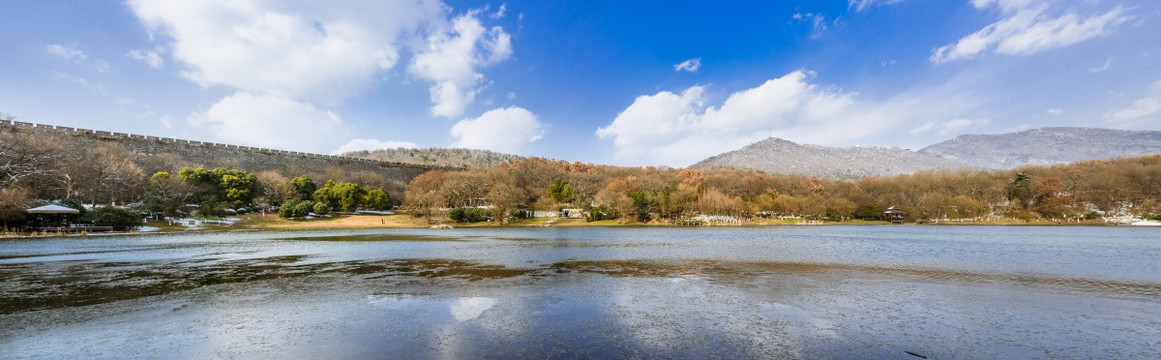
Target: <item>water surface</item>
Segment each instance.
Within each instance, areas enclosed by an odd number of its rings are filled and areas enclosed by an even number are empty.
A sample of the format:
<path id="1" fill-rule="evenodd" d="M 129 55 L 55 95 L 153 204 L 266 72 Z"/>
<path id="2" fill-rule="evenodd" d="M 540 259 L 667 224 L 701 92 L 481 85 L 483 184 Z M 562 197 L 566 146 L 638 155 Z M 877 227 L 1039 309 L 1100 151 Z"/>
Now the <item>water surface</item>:
<path id="1" fill-rule="evenodd" d="M 234 232 L 16 240 L 0 240 L 0 346 L 6 358 L 164 357 L 169 358 L 466 358 L 692 358 L 1161 358 L 1161 242 L 1156 229 L 1095 227 L 982 227 L 828 226 L 753 228 L 552 228 Z"/>

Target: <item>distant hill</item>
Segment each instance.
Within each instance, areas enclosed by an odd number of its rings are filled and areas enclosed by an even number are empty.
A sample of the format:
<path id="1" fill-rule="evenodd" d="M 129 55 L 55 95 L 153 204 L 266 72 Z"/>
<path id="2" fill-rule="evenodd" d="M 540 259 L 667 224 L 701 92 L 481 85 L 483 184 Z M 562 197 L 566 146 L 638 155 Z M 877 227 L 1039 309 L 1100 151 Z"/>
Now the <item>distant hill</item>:
<path id="1" fill-rule="evenodd" d="M 1095 128 L 1050 127 L 1003 134 L 978 134 L 962 135 L 947 141 L 920 149 L 919 153 L 956 160 L 974 167 L 989 169 L 1006 169 L 1029 165 L 1051 165 L 1077 161 L 1136 156 L 1161 153 L 1161 131 L 1133 131 Z"/>
<path id="2" fill-rule="evenodd" d="M 489 167 L 503 163 L 524 159 L 520 156 L 500 153 L 484 150 L 453 148 L 436 148 L 414 149 L 399 148 L 395 149 L 383 149 L 372 151 L 365 151 L 347 152 L 340 156 L 358 158 L 394 163 L 417 164 L 421 165 L 460 168 L 478 168 Z"/>
<path id="3" fill-rule="evenodd" d="M 103 148 L 124 156 L 147 177 L 157 171 L 173 172 L 183 167 L 214 167 L 235 168 L 251 172 L 274 171 L 288 177 L 304 175 L 321 182 L 330 179 L 356 182 L 374 187 L 384 187 L 394 199 L 401 199 L 404 187 L 411 179 L 427 171 L 447 168 L 437 166 L 334 156 L 170 138 L 4 120 L 0 120 L 0 131 L 28 137 L 38 143 L 52 144 L 62 159 L 86 159 Z M 74 177 L 82 169 L 70 169 Z"/>
<path id="4" fill-rule="evenodd" d="M 699 169 L 724 168 L 738 168 L 758 170 L 773 173 L 813 175 L 830 178 L 848 179 L 872 176 L 887 176 L 941 168 L 958 168 L 967 167 L 963 163 L 931 155 L 919 153 L 895 147 L 849 147 L 845 148 L 800 144 L 777 138 L 770 138 L 746 146 L 740 149 L 711 157 L 690 166 Z"/>

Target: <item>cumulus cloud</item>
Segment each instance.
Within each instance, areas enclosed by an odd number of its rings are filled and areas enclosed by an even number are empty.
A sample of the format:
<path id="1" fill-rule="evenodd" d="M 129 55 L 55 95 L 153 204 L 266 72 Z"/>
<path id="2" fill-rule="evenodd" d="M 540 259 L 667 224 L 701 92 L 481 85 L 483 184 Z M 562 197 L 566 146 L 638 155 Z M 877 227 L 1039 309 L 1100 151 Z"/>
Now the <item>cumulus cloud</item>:
<path id="1" fill-rule="evenodd" d="M 132 49 L 125 55 L 136 60 L 142 61 L 149 65 L 152 69 L 159 69 L 163 67 L 164 61 L 161 57 L 159 50 L 148 50 Z"/>
<path id="2" fill-rule="evenodd" d="M 451 128 L 450 134 L 459 139 L 451 146 L 460 148 L 483 149 L 507 153 L 520 153 L 526 145 L 542 138 L 547 127 L 539 122 L 536 115 L 525 109 L 513 106 L 513 107 L 494 109 L 486 112 L 478 118 L 461 120 Z"/>
<path id="3" fill-rule="evenodd" d="M 417 143 L 401 141 L 382 141 L 375 139 L 365 139 L 357 138 L 351 140 L 330 153 L 337 156 L 338 155 L 350 152 L 354 152 L 366 150 L 369 151 L 384 149 L 388 150 L 402 148 L 413 149 L 417 147 Z"/>
<path id="4" fill-rule="evenodd" d="M 1090 39 L 1111 33 L 1116 26 L 1133 18 L 1120 5 L 1105 13 L 1085 16 L 1070 12 L 1057 16 L 1050 15 L 1050 4 L 1034 4 L 1028 0 L 972 0 L 972 4 L 979 9 L 997 6 L 1006 17 L 954 43 L 934 49 L 929 61 L 936 64 L 965 59 L 970 59 L 983 52 L 993 48 L 998 53 L 1008 55 L 1030 55 L 1041 51 L 1065 47 Z"/>
<path id="5" fill-rule="evenodd" d="M 321 152 L 334 148 L 333 138 L 349 136 L 351 131 L 343 122 L 340 116 L 332 112 L 319 109 L 314 105 L 276 96 L 255 94 L 241 91 L 220 100 L 206 111 L 193 114 L 187 119 L 193 126 L 210 129 L 221 141 L 239 144 L 280 149 L 302 149 L 306 151 Z"/>
<path id="6" fill-rule="evenodd" d="M 476 70 L 480 67 L 493 65 L 508 58 L 512 52 L 510 35 L 497 25 L 487 30 L 472 11 L 455 18 L 449 28 L 437 31 L 427 38 L 427 47 L 416 54 L 408 68 L 409 72 L 433 83 L 429 88 L 432 104 L 431 115 L 450 118 L 460 116 L 468 105 L 473 102 L 485 77 Z"/>
<path id="7" fill-rule="evenodd" d="M 921 136 L 933 131 L 937 136 L 946 136 L 950 134 L 960 133 L 964 129 L 978 129 L 982 128 L 990 123 L 990 119 L 978 119 L 974 120 L 968 119 L 957 119 L 945 122 L 927 122 L 909 131 L 914 136 Z"/>
<path id="8" fill-rule="evenodd" d="M 663 91 L 653 95 L 644 95 L 637 97 L 631 105 L 619 114 L 609 126 L 599 128 L 595 134 L 602 139 L 613 138 L 615 146 L 627 153 L 657 146 L 662 146 L 687 133 L 701 120 L 702 115 L 701 111 L 705 102 L 703 86 L 693 86 L 679 94 Z"/>
<path id="9" fill-rule="evenodd" d="M 300 148 L 306 143 L 317 152 L 324 143 L 316 139 L 344 132 L 341 117 L 314 104 L 334 106 L 358 94 L 381 79 L 381 74 L 395 67 L 405 51 L 413 54 L 407 72 L 430 82 L 433 116 L 459 117 L 482 89 L 485 78 L 477 69 L 502 62 L 512 54 L 511 37 L 500 27 L 487 28 L 480 22 L 481 11 L 475 9 L 452 19 L 448 8 L 439 0 L 404 0 L 389 2 L 362 0 L 345 2 L 340 6 L 310 1 L 218 0 L 179 2 L 160 0 L 128 0 L 129 8 L 147 30 L 170 43 L 153 50 L 132 50 L 126 55 L 158 68 L 164 65 L 161 54 L 167 53 L 183 69 L 180 75 L 204 87 L 221 86 L 238 90 L 235 95 L 222 99 L 209 110 L 191 117 L 191 121 L 215 129 L 222 140 L 261 145 Z M 356 138 L 349 146 L 414 145 L 409 143 L 370 143 Z M 85 55 L 63 46 L 49 50 L 72 57 Z M 507 5 L 501 5 L 500 9 L 487 17 L 502 18 Z M 286 120 L 296 124 L 295 134 L 282 125 Z M 262 123 L 276 128 L 269 131 L 257 131 Z M 250 130 L 247 136 L 239 137 L 237 130 Z"/>
<path id="10" fill-rule="evenodd" d="M 678 64 L 674 65 L 674 70 L 678 72 L 685 71 L 693 73 L 697 72 L 701 65 L 701 58 L 693 58 L 684 61 Z"/>
<path id="11" fill-rule="evenodd" d="M 356 1 L 345 6 L 306 1 L 271 2 L 256 0 L 217 0 L 182 2 L 159 0 L 130 0 L 127 5 L 148 30 L 166 35 L 172 39 L 172 57 L 188 67 L 181 75 L 203 86 L 226 86 L 252 93 L 268 94 L 296 100 L 334 104 L 358 93 L 374 81 L 377 72 L 393 67 L 398 60 L 403 37 L 429 22 L 443 18 L 444 9 L 439 1 L 416 0 L 385 3 L 377 1 Z"/>
<path id="12" fill-rule="evenodd" d="M 512 52 L 510 35 L 500 27 L 485 28 L 478 18 L 478 11 L 472 11 L 449 20 L 446 7 L 438 0 L 409 0 L 390 2 L 367 0 L 348 2 L 341 6 L 308 1 L 269 2 L 258 0 L 217 0 L 190 2 L 176 2 L 160 0 L 129 0 L 128 5 L 146 28 L 172 38 L 172 57 L 188 68 L 181 75 L 203 86 L 226 86 L 244 91 L 326 104 L 336 104 L 359 93 L 374 82 L 378 73 L 394 67 L 405 50 L 416 52 L 408 69 L 411 73 L 431 82 L 432 114 L 451 117 L 460 115 L 478 92 L 483 76 L 476 71 L 478 67 L 493 65 L 508 58 Z M 150 59 L 149 53 L 139 51 L 129 56 Z M 495 16 L 502 15 L 506 8 L 502 6 Z"/>
<path id="13" fill-rule="evenodd" d="M 805 82 L 808 73 L 797 71 L 779 78 L 768 80 L 760 86 L 732 93 L 720 106 L 706 106 L 705 86 L 693 86 L 679 93 L 663 91 L 653 95 L 640 96 L 607 126 L 599 128 L 596 133 L 601 139 L 613 139 L 618 161 L 644 165 L 654 161 L 664 165 L 684 166 L 708 156 L 731 150 L 772 135 L 777 131 L 802 135 L 805 128 L 822 129 L 824 119 L 838 119 L 835 115 L 851 110 L 854 94 L 818 88 Z M 854 128 L 866 130 L 876 128 L 875 123 Z M 855 134 L 858 130 L 846 133 Z"/>
<path id="14" fill-rule="evenodd" d="M 1133 102 L 1131 105 L 1119 110 L 1106 113 L 1104 117 L 1106 121 L 1117 127 L 1124 128 L 1129 128 L 1136 127 L 1145 123 L 1157 124 L 1156 120 L 1161 120 L 1161 80 L 1153 83 L 1148 87 L 1147 94 Z"/>
<path id="15" fill-rule="evenodd" d="M 608 125 L 597 129 L 596 134 L 600 139 L 612 139 L 617 163 L 625 165 L 658 165 L 685 166 L 713 155 L 737 149 L 745 145 L 773 136 L 804 143 L 831 145 L 848 144 L 856 139 L 865 139 L 896 128 L 901 124 L 953 114 L 969 105 L 957 97 L 930 91 L 918 96 L 906 94 L 879 102 L 860 101 L 855 93 L 810 84 L 807 79 L 812 75 L 805 71 L 795 71 L 779 78 L 771 79 L 756 87 L 734 92 L 719 104 L 711 104 L 705 86 L 694 86 L 679 92 L 664 91 L 651 95 L 641 95 Z"/>

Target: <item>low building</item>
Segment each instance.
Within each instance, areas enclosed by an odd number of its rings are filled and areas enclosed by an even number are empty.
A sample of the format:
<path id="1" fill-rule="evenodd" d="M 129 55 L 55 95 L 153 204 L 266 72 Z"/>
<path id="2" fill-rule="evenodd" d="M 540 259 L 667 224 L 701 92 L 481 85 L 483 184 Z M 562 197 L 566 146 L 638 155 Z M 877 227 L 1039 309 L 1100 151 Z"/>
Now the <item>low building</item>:
<path id="1" fill-rule="evenodd" d="M 561 217 L 568 219 L 584 219 L 585 217 L 584 213 L 582 209 L 576 208 L 578 209 L 561 209 Z"/>
<path id="2" fill-rule="evenodd" d="M 893 206 L 884 211 L 884 218 L 889 221 L 893 223 L 900 223 L 904 222 L 906 216 L 905 212 Z"/>
<path id="3" fill-rule="evenodd" d="M 556 218 L 561 217 L 559 213 L 555 211 L 532 211 L 532 217 L 535 218 Z"/>

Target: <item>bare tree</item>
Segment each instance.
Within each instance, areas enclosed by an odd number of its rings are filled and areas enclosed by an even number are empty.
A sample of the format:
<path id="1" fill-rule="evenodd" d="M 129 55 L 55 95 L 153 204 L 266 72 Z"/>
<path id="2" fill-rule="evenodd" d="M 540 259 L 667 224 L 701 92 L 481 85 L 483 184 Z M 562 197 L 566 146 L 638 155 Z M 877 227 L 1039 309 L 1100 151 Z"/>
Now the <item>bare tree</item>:
<path id="1" fill-rule="evenodd" d="M 146 175 L 142 169 L 130 159 L 131 154 L 127 149 L 117 144 L 102 144 L 87 152 L 85 157 L 73 163 L 70 169 L 71 176 L 81 179 L 78 185 L 93 204 L 97 203 L 102 197 L 110 203 L 120 200 L 134 200 L 141 195 L 140 186 Z"/>
<path id="2" fill-rule="evenodd" d="M 456 207 L 475 206 L 482 205 L 483 200 L 487 195 L 493 183 L 486 173 L 480 170 L 468 170 L 466 171 L 447 173 L 442 188 L 442 194 L 450 206 Z"/>
<path id="3" fill-rule="evenodd" d="M 257 173 L 256 176 L 258 183 L 258 191 L 259 195 L 255 200 L 265 215 L 265 211 L 270 210 L 275 206 L 282 204 L 287 200 L 298 196 L 296 189 L 289 178 L 276 171 L 269 170 Z"/>
<path id="4" fill-rule="evenodd" d="M 55 173 L 58 163 L 64 156 L 61 144 L 57 139 L 50 137 L 37 136 L 15 128 L 0 128 L 0 186 L 7 187 L 14 185 L 24 178 L 30 176 L 48 176 Z"/>
<path id="5" fill-rule="evenodd" d="M 445 172 L 441 171 L 431 171 L 420 175 L 413 179 L 407 187 L 405 195 L 404 206 L 408 208 L 415 217 L 424 217 L 429 224 L 436 222 L 438 209 L 446 204 L 446 201 L 440 193 L 445 177 Z"/>

